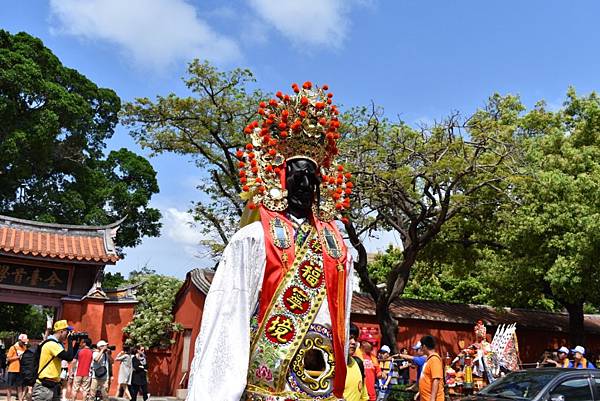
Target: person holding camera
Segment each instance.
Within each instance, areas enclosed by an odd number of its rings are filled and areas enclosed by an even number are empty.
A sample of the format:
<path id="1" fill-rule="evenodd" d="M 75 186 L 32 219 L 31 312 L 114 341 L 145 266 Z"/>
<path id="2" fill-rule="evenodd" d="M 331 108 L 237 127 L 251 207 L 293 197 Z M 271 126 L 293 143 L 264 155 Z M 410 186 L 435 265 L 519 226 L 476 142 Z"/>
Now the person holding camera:
<path id="1" fill-rule="evenodd" d="M 78 350 L 79 343 L 68 336 L 74 327 L 69 326 L 66 320 L 59 320 L 53 324 L 53 334 L 49 335 L 47 339 L 41 343 L 36 352 L 36 357 L 39 362 L 37 370 L 37 378 L 32 390 L 32 401 L 61 401 L 61 361 L 71 362 Z M 67 349 L 65 349 L 63 343 L 67 340 Z"/>
<path id="2" fill-rule="evenodd" d="M 89 395 L 88 398 L 93 398 L 99 390 L 103 401 L 108 401 L 108 389 L 109 369 L 112 362 L 111 351 L 106 340 L 99 340 L 96 346 L 97 349 L 93 352 L 93 356 L 91 369 L 92 377 Z"/>

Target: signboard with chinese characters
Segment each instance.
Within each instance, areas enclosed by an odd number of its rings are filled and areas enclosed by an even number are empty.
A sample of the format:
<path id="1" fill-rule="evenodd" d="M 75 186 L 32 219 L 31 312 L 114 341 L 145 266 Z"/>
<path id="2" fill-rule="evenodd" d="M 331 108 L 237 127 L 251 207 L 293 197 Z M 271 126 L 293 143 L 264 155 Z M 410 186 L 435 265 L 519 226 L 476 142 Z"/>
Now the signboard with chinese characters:
<path id="1" fill-rule="evenodd" d="M 39 291 L 48 292 L 67 293 L 69 288 L 70 280 L 70 270 L 66 268 L 54 268 L 0 263 L 0 287 L 23 289 L 33 289 Z"/>

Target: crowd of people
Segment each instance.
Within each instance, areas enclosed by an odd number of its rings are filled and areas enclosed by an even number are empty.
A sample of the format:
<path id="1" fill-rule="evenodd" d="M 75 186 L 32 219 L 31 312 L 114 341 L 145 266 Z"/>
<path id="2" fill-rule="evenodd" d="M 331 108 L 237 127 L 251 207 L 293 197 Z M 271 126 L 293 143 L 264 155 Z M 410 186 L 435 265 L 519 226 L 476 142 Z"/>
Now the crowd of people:
<path id="1" fill-rule="evenodd" d="M 352 324 L 350 330 L 349 352 L 345 391 L 344 398 L 348 401 L 385 401 L 390 397 L 392 387 L 399 384 L 408 386 L 410 382 L 410 367 L 416 368 L 417 382 L 413 384 L 413 389 L 416 390 L 415 400 L 430 401 L 444 401 L 444 372 L 442 358 L 435 352 L 436 344 L 435 338 L 429 335 L 423 336 L 419 342 L 412 347 L 413 355 L 408 354 L 407 348 L 401 349 L 400 353 L 392 355 L 390 346 L 384 345 L 379 349 L 378 356 L 374 353 L 375 338 L 368 334 L 360 334 L 358 327 Z"/>
<path id="2" fill-rule="evenodd" d="M 399 353 L 392 355 L 390 347 L 386 345 L 381 346 L 376 354 L 374 351 L 376 342 L 374 337 L 367 333 L 361 334 L 357 326 L 351 324 L 350 333 L 349 356 L 347 363 L 347 376 L 344 396 L 347 401 L 385 401 L 390 397 L 392 387 L 396 385 L 405 385 L 405 390 L 412 390 L 416 391 L 415 401 L 444 401 L 445 370 L 449 365 L 435 352 L 436 346 L 436 341 L 434 337 L 428 335 L 424 336 L 412 348 L 411 355 L 406 348 L 401 349 Z M 537 364 L 538 367 L 551 367 L 585 369 L 595 369 L 595 364 L 585 357 L 586 351 L 584 347 L 577 346 L 570 350 L 564 346 L 554 352 L 547 351 Z M 417 382 L 410 383 L 410 368 L 415 368 Z"/>
<path id="3" fill-rule="evenodd" d="M 119 363 L 117 379 L 118 385 L 115 396 L 122 397 L 128 400 L 136 400 L 140 394 L 144 401 L 148 399 L 147 363 L 144 346 L 132 347 L 124 345 L 122 351 L 113 356 L 116 347 L 109 345 L 107 341 L 101 339 L 95 343 L 85 334 L 73 332 L 73 327 L 69 326 L 66 320 L 56 321 L 47 332 L 43 341 L 37 345 L 32 345 L 26 333 L 19 334 L 16 342 L 9 346 L 0 347 L 0 378 L 4 380 L 7 390 L 7 401 L 12 401 L 14 396 L 17 401 L 74 401 L 78 399 L 87 401 L 96 400 L 108 401 L 108 394 L 113 378 L 114 363 Z"/>
<path id="4" fill-rule="evenodd" d="M 588 369 L 595 369 L 596 367 L 592 361 L 586 357 L 586 349 L 582 346 L 579 345 L 570 350 L 567 347 L 563 346 L 555 352 L 550 351 L 546 351 L 537 365 L 539 367 L 554 367 L 565 368 Z"/>

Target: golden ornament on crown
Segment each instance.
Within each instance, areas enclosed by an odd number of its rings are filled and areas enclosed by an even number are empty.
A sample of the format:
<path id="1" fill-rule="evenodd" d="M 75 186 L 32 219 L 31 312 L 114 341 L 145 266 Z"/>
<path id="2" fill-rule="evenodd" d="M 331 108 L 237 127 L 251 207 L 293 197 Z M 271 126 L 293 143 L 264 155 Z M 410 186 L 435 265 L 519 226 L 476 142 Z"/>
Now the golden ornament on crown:
<path id="1" fill-rule="evenodd" d="M 340 126 L 338 109 L 332 102 L 333 93 L 328 92 L 328 86 L 315 87 L 309 82 L 305 82 L 301 88 L 296 84 L 291 85 L 295 94 L 290 95 L 277 92 L 275 98 L 260 103 L 258 109 L 259 121 L 254 121 L 247 125 L 244 131 L 249 137 L 249 142 L 243 150 L 238 150 L 236 155 L 239 159 L 240 175 L 244 199 L 249 201 L 248 208 L 253 209 L 260 205 L 272 211 L 282 211 L 287 209 L 287 192 L 285 188 L 285 164 L 288 160 L 303 158 L 311 160 L 317 165 L 321 176 L 320 201 L 318 205 L 314 204 L 313 211 L 321 221 L 330 221 L 340 217 L 343 211 L 349 208 L 349 197 L 353 185 L 350 173 L 344 172 L 343 165 L 334 165 L 334 159 L 338 152 L 337 141 L 340 137 L 338 130 Z"/>

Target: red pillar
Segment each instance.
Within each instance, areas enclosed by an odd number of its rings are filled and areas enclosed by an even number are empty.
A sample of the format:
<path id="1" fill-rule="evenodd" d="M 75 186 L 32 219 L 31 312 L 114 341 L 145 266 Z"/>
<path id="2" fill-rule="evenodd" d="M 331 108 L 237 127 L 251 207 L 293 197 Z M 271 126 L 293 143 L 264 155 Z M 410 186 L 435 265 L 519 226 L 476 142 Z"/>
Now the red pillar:
<path id="1" fill-rule="evenodd" d="M 105 334 L 104 327 L 104 317 L 105 299 L 85 298 L 82 302 L 82 313 L 81 326 L 83 330 L 87 332 L 93 344 L 102 339 Z"/>
<path id="2" fill-rule="evenodd" d="M 63 301 L 63 307 L 60 319 L 66 319 L 70 325 L 74 326 L 76 331 L 86 331 L 94 344 L 106 335 L 104 328 L 104 312 L 106 299 L 90 298 L 85 298 L 82 300 L 73 301 L 67 300 Z"/>

